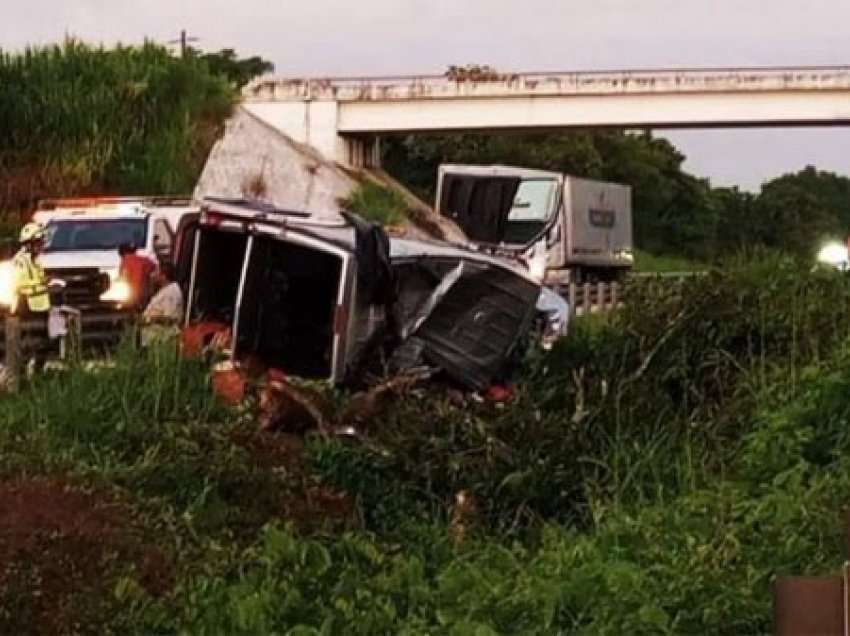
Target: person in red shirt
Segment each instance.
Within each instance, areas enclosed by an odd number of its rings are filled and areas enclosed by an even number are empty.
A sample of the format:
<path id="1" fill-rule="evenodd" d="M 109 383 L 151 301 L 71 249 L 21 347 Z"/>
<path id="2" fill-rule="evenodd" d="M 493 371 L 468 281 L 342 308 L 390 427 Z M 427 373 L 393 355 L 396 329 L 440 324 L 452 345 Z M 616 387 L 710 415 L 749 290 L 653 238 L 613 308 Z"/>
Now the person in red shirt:
<path id="1" fill-rule="evenodd" d="M 156 266 L 150 259 L 137 254 L 135 246 L 131 244 L 121 244 L 118 250 L 121 259 L 119 269 L 119 277 L 129 285 L 131 292 L 131 298 L 129 304 L 134 307 L 143 307 L 148 298 L 150 287 L 150 278 Z"/>

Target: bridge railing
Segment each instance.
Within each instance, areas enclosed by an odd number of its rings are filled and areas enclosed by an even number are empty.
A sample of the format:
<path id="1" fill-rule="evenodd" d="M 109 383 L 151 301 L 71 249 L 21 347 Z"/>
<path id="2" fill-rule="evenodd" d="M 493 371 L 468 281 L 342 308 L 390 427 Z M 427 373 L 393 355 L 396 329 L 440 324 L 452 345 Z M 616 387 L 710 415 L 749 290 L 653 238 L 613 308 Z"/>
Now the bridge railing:
<path id="1" fill-rule="evenodd" d="M 243 89 L 243 97 L 248 100 L 324 99 L 338 101 L 361 101 L 503 95 L 505 91 L 544 95 L 583 94 L 744 92 L 786 90 L 818 91 L 850 88 L 850 66 L 799 66 L 798 67 L 678 68 L 548 72 L 494 73 L 479 77 L 472 75 L 455 78 L 445 75 L 430 75 L 367 77 L 283 78 L 265 76 L 256 79 Z"/>

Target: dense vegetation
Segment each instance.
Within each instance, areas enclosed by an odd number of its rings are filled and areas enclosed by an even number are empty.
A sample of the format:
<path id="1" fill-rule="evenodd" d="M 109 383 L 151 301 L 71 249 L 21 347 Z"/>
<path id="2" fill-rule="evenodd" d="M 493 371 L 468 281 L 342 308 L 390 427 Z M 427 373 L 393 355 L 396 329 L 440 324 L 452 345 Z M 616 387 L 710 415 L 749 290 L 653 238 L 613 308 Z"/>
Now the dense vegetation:
<path id="1" fill-rule="evenodd" d="M 0 400 L 0 620 L 15 633 L 362 634 L 762 633 L 770 630 L 770 581 L 779 574 L 833 572 L 843 561 L 841 515 L 850 483 L 847 393 L 850 389 L 850 327 L 846 320 L 850 280 L 832 271 L 815 271 L 788 258 L 767 254 L 672 289 L 650 281 L 633 288 L 626 308 L 609 319 L 577 323 L 572 337 L 551 353 L 532 352 L 514 402 L 500 408 L 434 385 L 408 390 L 385 403 L 382 412 L 362 423 L 357 440 L 258 432 L 250 404 L 233 410 L 216 404 L 206 387 L 206 367 L 163 350 L 119 352 L 112 366 L 59 372 L 32 381 L 21 394 Z M 335 392 L 328 396 L 342 406 L 349 398 Z"/>
<path id="2" fill-rule="evenodd" d="M 782 250 L 811 259 L 825 239 L 843 240 L 850 232 L 850 179 L 809 167 L 796 174 L 786 175 L 765 184 L 758 196 L 732 188 L 712 188 L 708 181 L 689 174 L 681 168 L 685 157 L 666 140 L 647 134 L 630 134 L 617 131 L 578 131 L 574 132 L 509 135 L 434 135 L 387 139 L 384 145 L 385 168 L 429 201 L 433 201 L 437 166 L 444 162 L 469 163 L 497 163 L 561 171 L 570 174 L 628 184 L 633 187 L 634 227 L 636 247 L 653 254 L 676 255 L 709 262 L 736 254 L 740 249 L 761 246 Z"/>
<path id="3" fill-rule="evenodd" d="M 193 56 L 179 60 L 166 49 L 150 43 L 140 47 L 94 48 L 72 40 L 61 45 L 28 49 L 22 53 L 0 52 L 0 184 L 0 211 L 26 210 L 42 197 L 87 194 L 190 194 L 211 146 L 231 108 L 235 93 L 230 77 L 212 72 L 210 61 Z"/>

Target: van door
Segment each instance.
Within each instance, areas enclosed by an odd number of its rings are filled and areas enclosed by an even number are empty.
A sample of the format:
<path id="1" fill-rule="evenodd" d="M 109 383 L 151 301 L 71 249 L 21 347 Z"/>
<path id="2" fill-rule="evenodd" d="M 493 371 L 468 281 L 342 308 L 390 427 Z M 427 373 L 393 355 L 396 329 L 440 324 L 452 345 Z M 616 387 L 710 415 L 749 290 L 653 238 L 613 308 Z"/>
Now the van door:
<path id="1" fill-rule="evenodd" d="M 238 358 L 249 355 L 256 356 L 267 366 L 279 369 L 288 375 L 337 382 L 342 379 L 346 365 L 346 339 L 351 311 L 353 278 L 351 253 L 326 241 L 293 231 L 288 232 L 284 240 L 276 229 L 273 233 L 257 232 L 252 237 L 239 291 L 236 310 L 234 355 Z"/>

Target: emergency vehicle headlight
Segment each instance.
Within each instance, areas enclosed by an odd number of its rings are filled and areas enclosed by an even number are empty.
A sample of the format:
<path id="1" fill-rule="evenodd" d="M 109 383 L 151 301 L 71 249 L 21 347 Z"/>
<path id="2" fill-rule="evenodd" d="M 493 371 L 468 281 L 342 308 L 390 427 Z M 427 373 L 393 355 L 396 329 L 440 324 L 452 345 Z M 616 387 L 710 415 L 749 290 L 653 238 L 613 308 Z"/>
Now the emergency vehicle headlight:
<path id="1" fill-rule="evenodd" d="M 843 270 L 847 268 L 850 260 L 847 247 L 840 243 L 834 241 L 823 246 L 819 252 L 817 258 L 818 262 L 838 268 Z"/>
<path id="2" fill-rule="evenodd" d="M 110 288 L 100 296 L 100 300 L 112 302 L 121 303 L 129 301 L 131 297 L 131 290 L 129 285 L 126 281 L 119 279 L 115 279 L 111 281 Z"/>
<path id="3" fill-rule="evenodd" d="M 4 261 L 0 263 L 0 305 L 10 307 L 14 305 L 16 299 L 14 269 L 11 261 Z"/>

